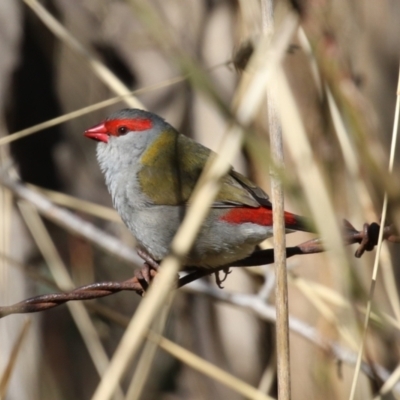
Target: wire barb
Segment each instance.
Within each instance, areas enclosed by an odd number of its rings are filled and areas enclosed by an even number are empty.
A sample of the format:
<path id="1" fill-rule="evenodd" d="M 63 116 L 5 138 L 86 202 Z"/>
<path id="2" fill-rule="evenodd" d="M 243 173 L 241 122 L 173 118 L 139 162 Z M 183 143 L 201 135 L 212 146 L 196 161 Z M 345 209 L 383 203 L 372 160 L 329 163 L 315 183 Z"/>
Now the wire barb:
<path id="1" fill-rule="evenodd" d="M 0 318 L 13 314 L 30 313 L 43 311 L 53 308 L 70 301 L 95 299 L 115 294 L 121 291 L 134 291 L 142 297 L 148 287 L 141 282 L 140 275 L 135 272 L 135 276 L 127 280 L 120 282 L 111 281 L 95 283 L 79 287 L 69 292 L 40 295 L 24 300 L 13 305 L 0 307 Z M 243 267 L 270 264 L 274 262 L 274 254 L 273 249 L 255 251 L 252 255 L 231 265 L 222 266 L 217 269 L 203 269 L 188 267 L 191 272 L 177 280 L 176 288 L 180 288 L 196 280 L 221 271 L 227 272 L 230 267 Z M 356 257 L 361 257 L 364 252 L 373 250 L 377 242 L 380 228 L 378 223 L 364 224 L 362 231 L 358 231 L 345 219 L 344 224 L 345 231 L 343 236 L 345 244 L 350 245 L 358 242 L 359 246 L 355 254 Z M 296 255 L 313 254 L 325 251 L 323 246 L 323 242 L 319 237 L 293 247 L 286 247 L 287 258 Z M 151 259 L 149 255 L 139 249 L 138 254 L 145 262 L 144 268 L 150 267 L 149 280 L 151 280 L 156 276 L 157 262 Z M 383 238 L 389 242 L 400 243 L 400 237 L 396 235 L 393 225 L 384 226 Z"/>

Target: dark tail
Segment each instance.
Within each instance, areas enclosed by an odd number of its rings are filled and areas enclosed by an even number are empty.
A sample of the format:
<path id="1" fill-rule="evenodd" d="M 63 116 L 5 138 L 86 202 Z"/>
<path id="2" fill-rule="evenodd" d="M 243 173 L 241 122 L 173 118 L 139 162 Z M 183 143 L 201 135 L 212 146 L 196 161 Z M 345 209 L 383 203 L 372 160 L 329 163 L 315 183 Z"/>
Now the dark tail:
<path id="1" fill-rule="evenodd" d="M 286 229 L 296 231 L 303 231 L 305 232 L 316 233 L 316 230 L 311 220 L 305 217 L 300 216 L 293 214 L 289 212 L 285 212 L 284 215 Z"/>

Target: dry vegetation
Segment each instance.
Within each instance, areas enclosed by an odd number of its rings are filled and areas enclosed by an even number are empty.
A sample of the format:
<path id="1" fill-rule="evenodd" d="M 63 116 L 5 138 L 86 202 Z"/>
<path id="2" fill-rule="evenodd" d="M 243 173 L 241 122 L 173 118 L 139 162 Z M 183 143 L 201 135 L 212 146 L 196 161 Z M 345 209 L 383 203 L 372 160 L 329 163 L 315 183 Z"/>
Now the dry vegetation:
<path id="1" fill-rule="evenodd" d="M 172 125 L 221 154 L 193 200 L 195 205 L 173 243 L 176 253 L 187 252 L 216 189 L 216 179 L 231 163 L 270 193 L 270 109 L 266 103 L 266 92 L 273 93 L 283 129 L 285 169 L 279 173 L 284 183 L 286 209 L 311 216 L 330 250 L 325 253 L 291 258 L 287 261 L 289 302 L 292 399 L 400 399 L 400 345 L 400 305 L 397 291 L 399 246 L 387 243 L 356 260 L 353 247 L 343 247 L 339 228 L 344 217 L 361 229 L 363 222 L 379 222 L 388 199 L 387 221 L 400 225 L 398 163 L 394 157 L 393 174 L 388 173 L 392 140 L 397 129 L 395 111 L 399 67 L 400 9 L 399 1 L 296 0 L 297 12 L 282 0 L 276 2 L 272 40 L 263 22 L 260 0 L 53 0 L 1 0 L 0 5 L 0 181 L 20 177 L 31 194 L 38 190 L 48 201 L 71 210 L 77 219 L 64 215 L 65 224 L 0 185 L 0 305 L 11 304 L 37 294 L 62 291 L 93 282 L 129 279 L 139 258 L 132 253 L 133 239 L 113 209 L 95 158 L 94 144 L 81 136 L 83 131 L 113 111 L 126 106 L 144 107 L 166 118 Z M 179 267 L 176 259 L 166 259 L 156 285 L 143 300 L 129 291 L 98 300 L 71 303 L 42 313 L 12 316 L 0 319 L 0 400 L 109 399 L 277 399 L 274 266 L 235 268 L 220 291 L 211 279 L 197 282 L 171 294 L 170 285 Z M 313 236 L 298 232 L 287 237 L 287 245 L 299 244 Z M 76 222 L 75 231 L 91 225 L 101 228 L 82 239 L 70 226 Z M 357 354 L 361 363 L 358 377 Z"/>

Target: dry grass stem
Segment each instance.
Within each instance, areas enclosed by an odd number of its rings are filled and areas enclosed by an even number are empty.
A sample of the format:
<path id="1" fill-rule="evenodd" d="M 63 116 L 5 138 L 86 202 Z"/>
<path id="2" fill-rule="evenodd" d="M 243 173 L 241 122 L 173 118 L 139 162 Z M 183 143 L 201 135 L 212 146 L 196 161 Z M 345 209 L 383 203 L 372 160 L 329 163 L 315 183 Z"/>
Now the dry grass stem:
<path id="1" fill-rule="evenodd" d="M 92 400 L 108 400 L 134 354 L 136 353 L 145 333 L 154 317 L 160 308 L 169 292 L 184 256 L 187 254 L 207 213 L 219 189 L 218 181 L 229 169 L 235 155 L 241 147 L 242 131 L 239 126 L 233 125 L 224 137 L 219 154 L 206 167 L 193 193 L 187 213 L 171 245 L 171 254 L 163 260 L 158 277 L 150 288 L 145 298 L 141 303 L 126 330 L 115 353 L 108 371 L 96 390 Z M 273 54 L 273 57 L 265 57 L 269 42 L 261 41 L 250 61 L 249 66 L 257 65 L 257 69 L 251 70 L 252 74 L 241 85 L 241 96 L 236 100 L 235 109 L 235 114 L 239 122 L 244 125 L 250 123 L 259 107 L 265 91 L 266 84 L 272 74 L 270 70 L 278 64 L 268 65 L 269 60 L 280 60 L 294 30 L 295 22 L 285 24 L 276 41 L 282 47 L 273 46 L 268 54 Z M 269 74 L 264 73 L 266 64 L 269 68 Z M 296 19 L 287 17 L 289 22 Z M 285 45 L 281 44 L 286 39 Z"/>
<path id="2" fill-rule="evenodd" d="M 1 214 L 0 223 L 0 251 L 4 254 L 9 254 L 10 250 L 11 226 L 13 207 L 12 203 L 13 199 L 12 192 L 6 188 L 0 186 L 0 210 Z M 0 261 L 0 287 L 5 295 L 7 292 L 8 285 L 4 284 L 9 280 L 7 279 L 8 271 L 6 262 L 4 259 Z M 7 149 L 0 149 L 0 165 L 2 169 L 10 160 Z"/>
<path id="3" fill-rule="evenodd" d="M 343 120 L 340 114 L 338 107 L 329 87 L 325 86 L 326 96 L 327 94 L 328 103 L 332 119 L 344 159 L 346 167 L 350 176 L 351 181 L 357 195 L 357 199 L 360 203 L 364 219 L 372 221 L 376 219 L 376 215 L 372 201 L 366 185 L 363 179 L 361 169 L 360 167 L 361 163 L 348 134 Z"/>
<path id="4" fill-rule="evenodd" d="M 242 294 L 219 290 L 212 286 L 201 281 L 197 281 L 182 289 L 191 293 L 208 296 L 214 300 L 223 302 L 241 308 L 247 309 L 262 319 L 271 322 L 275 322 L 276 318 L 276 313 L 274 307 L 265 303 L 258 295 L 250 294 Z M 290 317 L 290 328 L 292 332 L 297 334 L 323 350 L 332 353 L 333 357 L 339 361 L 351 365 L 355 365 L 357 357 L 355 352 L 350 351 L 337 342 L 329 341 L 323 338 L 314 327 L 294 317 Z M 128 318 L 118 313 L 103 306 L 101 307 L 97 305 L 95 308 L 100 314 L 108 318 L 118 324 L 125 327 L 129 322 Z M 345 305 L 346 301 L 334 291 L 309 281 L 309 285 L 316 285 L 315 292 L 328 294 L 328 299 L 335 303 Z M 386 380 L 390 376 L 388 371 L 376 363 L 373 367 L 378 374 L 381 380 Z M 268 382 L 268 366 L 259 387 L 259 391 L 266 392 L 266 386 Z M 374 377 L 370 367 L 367 363 L 362 363 L 362 371 L 369 376 Z M 169 352 L 168 346 L 163 348 L 173 356 L 175 352 Z M 398 384 L 394 389 L 398 393 L 400 393 L 400 388 Z M 182 349 L 183 353 L 189 350 Z M 183 357 L 183 362 L 185 362 L 185 357 Z M 271 360 L 271 364 L 276 365 Z M 206 370 L 205 374 L 210 374 Z M 174 346 L 180 346 L 174 343 Z"/>
<path id="5" fill-rule="evenodd" d="M 104 108 L 122 101 L 125 96 L 118 96 L 80 109 L 63 115 L 46 121 L 30 127 L 8 135 L 4 137 L 0 138 L 0 146 L 10 143 L 48 128 L 53 127 L 78 117 L 86 115 L 94 111 Z"/>
<path id="6" fill-rule="evenodd" d="M 395 267 L 392 260 L 388 244 L 383 242 L 381 247 L 380 258 L 380 262 L 383 281 L 386 293 L 388 298 L 394 314 L 399 324 L 400 324 L 400 300 L 397 288 L 396 281 L 395 272 Z"/>
<path id="7" fill-rule="evenodd" d="M 276 367 L 277 361 L 276 357 L 276 353 L 275 351 L 271 357 L 271 358 L 262 375 L 257 389 L 263 393 L 269 393 L 273 387 L 276 377 L 276 372 L 277 374 Z"/>
<path id="8" fill-rule="evenodd" d="M 375 397 L 374 400 L 378 400 L 385 399 L 389 393 L 390 392 L 391 392 L 400 379 L 400 363 L 391 374 L 390 376 L 384 383 L 380 388 L 378 396 Z"/>
<path id="9" fill-rule="evenodd" d="M 233 101 L 233 107 L 237 118 L 240 123 L 245 126 L 250 122 L 249 116 L 254 117 L 262 100 L 265 96 L 265 92 L 261 91 L 260 88 L 266 88 L 281 62 L 292 37 L 298 25 L 298 17 L 294 14 L 289 12 L 285 17 L 281 24 L 276 28 L 273 37 L 264 36 L 261 38 L 255 51 L 248 64 L 247 73 L 243 75 Z M 239 100 L 241 104 L 240 109 L 237 105 Z"/>
<path id="10" fill-rule="evenodd" d="M 277 72 L 277 80 L 279 87 L 279 94 L 280 100 L 279 105 L 284 134 L 284 139 L 291 154 L 301 183 L 318 231 L 321 235 L 329 251 L 328 256 L 331 260 L 331 264 L 335 272 L 339 269 L 344 268 L 348 265 L 341 234 L 336 218 L 334 209 L 321 172 L 317 164 L 313 154 L 311 145 L 308 138 L 297 106 L 285 75 L 282 69 Z"/>
<path id="11" fill-rule="evenodd" d="M 43 188 L 30 184 L 25 185 L 31 189 L 36 191 L 45 196 L 52 202 L 55 204 L 66 207 L 75 211 L 81 212 L 95 217 L 114 222 L 121 223 L 122 221 L 115 209 L 97 204 L 92 202 L 83 200 L 76 197 L 59 192 Z"/>
<path id="12" fill-rule="evenodd" d="M 336 291 L 330 288 L 312 281 L 308 280 L 289 274 L 289 282 L 292 283 L 298 287 L 298 285 L 307 287 L 307 295 L 313 298 L 317 298 L 319 303 L 322 301 L 338 307 L 350 310 L 354 309 L 354 304 L 349 302 L 346 298 Z M 400 322 L 395 318 L 384 312 L 380 312 L 379 314 L 372 312 L 371 315 L 371 319 L 380 324 L 387 324 L 396 329 L 396 330 L 400 330 Z M 357 310 L 365 315 L 366 310 L 365 308 L 358 306 Z"/>
<path id="13" fill-rule="evenodd" d="M 356 366 L 353 378 L 351 390 L 349 398 L 351 400 L 355 399 L 355 395 L 364 346 L 368 330 L 369 319 L 371 314 L 372 302 L 375 290 L 379 265 L 380 254 L 383 241 L 383 229 L 380 229 L 378 243 L 375 258 L 368 301 L 367 304 L 367 309 L 364 322 L 362 339 L 360 344 Z M 395 151 L 397 143 L 398 130 L 400 114 L 400 70 L 399 68 L 397 91 L 396 104 L 393 127 L 389 161 L 388 174 L 391 175 L 393 170 L 395 155 Z M 388 200 L 387 192 L 385 192 L 382 210 L 380 225 L 384 226 L 386 219 Z"/>
<path id="14" fill-rule="evenodd" d="M 24 202 L 19 202 L 19 207 L 22 215 L 37 245 L 43 256 L 58 287 L 65 291 L 73 289 L 75 285 L 70 276 L 65 265 L 58 252 L 44 224 L 35 208 L 31 204 Z M 67 306 L 87 348 L 89 354 L 100 377 L 104 374 L 109 364 L 109 360 L 96 329 L 83 303 L 79 302 L 68 302 Z M 119 387 L 115 394 L 115 399 L 124 399 L 123 390 Z"/>
<path id="15" fill-rule="evenodd" d="M 105 108 L 123 101 L 125 98 L 161 89 L 184 81 L 188 78 L 185 77 L 178 77 L 169 79 L 159 83 L 131 91 L 127 94 L 117 96 L 91 105 L 46 121 L 22 130 L 0 138 L 0 146 L 10 143 L 48 128 L 58 125 L 101 109 Z"/>
<path id="16" fill-rule="evenodd" d="M 136 367 L 135 372 L 132 378 L 126 394 L 126 400 L 139 400 L 145 387 L 145 384 L 151 371 L 151 369 L 158 345 L 155 341 L 147 340 L 144 345 L 141 355 Z M 159 317 L 155 319 L 151 328 L 152 331 L 155 335 L 160 336 L 164 329 L 168 316 L 172 301 L 167 301 L 162 308 Z"/>
<path id="17" fill-rule="evenodd" d="M 234 390 L 246 398 L 254 400 L 271 400 L 273 398 L 261 392 L 252 386 L 244 382 L 237 378 L 233 378 L 230 374 L 190 352 L 179 346 L 167 339 L 154 334 L 153 332 L 148 332 L 148 338 L 158 344 L 158 346 L 186 364 L 221 383 Z"/>
<path id="18" fill-rule="evenodd" d="M 92 69 L 96 76 L 117 95 L 128 96 L 123 98 L 125 102 L 129 107 L 144 109 L 143 105 L 136 97 L 132 95 L 131 90 L 123 84 L 121 80 L 117 77 L 87 49 L 66 29 L 61 24 L 36 0 L 23 0 L 36 14 L 48 28 L 58 39 L 66 44 L 73 50 L 84 58 Z"/>
<path id="19" fill-rule="evenodd" d="M 315 84 L 319 95 L 320 99 L 322 99 L 323 93 L 322 83 L 318 65 L 317 61 L 310 43 L 305 33 L 303 28 L 299 25 L 298 32 L 298 38 L 303 50 L 307 57 Z"/>
<path id="20" fill-rule="evenodd" d="M 27 344 L 30 321 L 19 315 L 2 319 L 1 340 L 12 354 L 1 358 L 0 398 L 39 397 L 44 400 L 85 395 L 94 400 L 157 398 L 165 396 L 218 398 L 222 392 L 243 398 L 267 400 L 277 390 L 279 400 L 319 397 L 373 398 L 400 397 L 400 363 L 392 372 L 382 366 L 394 365 L 400 328 L 400 306 L 394 258 L 389 243 L 400 242 L 394 227 L 399 227 L 398 184 L 393 170 L 400 114 L 400 69 L 398 79 L 394 124 L 391 113 L 394 98 L 386 94 L 395 87 L 397 61 L 393 52 L 400 29 L 390 14 L 400 13 L 400 6 L 349 4 L 344 0 L 332 5 L 310 1 L 289 10 L 287 3 L 270 0 L 240 0 L 236 2 L 187 2 L 148 0 L 65 2 L 48 3 L 41 0 L 6 1 L 0 8 L 1 35 L 0 106 L 5 121 L 0 122 L 0 283 L 5 303 L 11 293 L 26 300 L 0 307 L 1 317 L 14 313 L 40 311 L 66 303 L 73 320 L 61 321 L 81 333 L 77 343 L 58 326 L 45 324 L 43 351 L 38 352 L 35 340 Z M 76 147 L 94 144 L 75 142 L 73 128 L 91 113 L 123 105 L 143 109 L 141 93 L 149 108 L 220 153 L 208 161 L 187 206 L 186 215 L 154 280 L 140 302 L 130 303 L 132 291 L 142 294 L 138 277 L 120 278 L 143 263 L 134 249 L 94 226 L 106 219 L 109 228 L 121 230 L 121 219 L 115 210 L 69 195 L 87 193 L 86 180 L 81 167 L 96 160 Z M 176 278 L 220 188 L 219 180 L 233 165 L 238 171 L 247 173 L 265 189 L 271 177 L 275 266 L 242 269 L 251 263 L 272 262 L 273 249 L 239 262 L 223 291 L 201 277 L 202 270 Z M 285 238 L 283 187 L 307 209 L 319 237 L 291 246 L 301 234 Z M 58 249 L 69 251 L 72 271 L 82 275 L 80 266 L 87 261 L 91 273 L 95 255 L 98 270 L 107 274 L 106 283 L 84 276 L 93 283 L 76 289 Z M 174 333 L 190 326 L 188 350 L 162 336 L 172 303 L 175 311 L 169 322 Z M 372 278 L 367 276 L 373 256 L 365 255 L 360 262 L 350 257 L 349 243 L 358 243 L 357 256 L 366 251 L 376 250 Z M 340 230 L 339 214 L 356 226 L 381 219 L 381 226 L 364 224 L 363 230 Z M 81 348 L 91 356 L 70 375 L 65 368 L 79 358 Z M 63 229 L 51 239 L 42 218 L 48 219 Z M 65 188 L 66 194 L 20 182 L 12 166 L 17 165 L 22 180 L 51 188 Z M 267 358 L 275 344 L 267 340 L 273 323 L 276 327 L 276 353 Z M 271 147 L 258 133 L 265 131 L 267 106 Z M 320 256 L 298 257 L 286 266 L 285 256 L 323 252 Z M 389 200 L 394 210 L 390 227 L 384 225 Z M 114 294 L 119 291 L 131 292 L 99 301 L 78 301 Z M 68 352 L 60 365 L 54 365 L 55 350 Z M 103 186 L 94 189 L 101 205 L 108 193 Z M 291 171 L 284 173 L 283 138 Z M 227 129 L 218 148 L 213 133 L 221 131 Z M 65 292 L 42 295 L 43 286 Z M 210 385 L 198 388 L 199 372 Z M 390 154 L 385 145 L 393 125 Z M 101 340 L 114 353 L 109 361 Z M 96 246 L 95 253 L 87 252 L 87 242 Z M 382 215 L 375 207 L 384 197 Z M 291 315 L 288 310 L 288 281 L 291 298 Z M 167 394 L 166 381 L 177 388 Z M 125 395 L 121 388 L 122 378 L 128 385 Z M 53 278 L 42 269 L 43 259 Z M 383 283 L 376 283 L 380 267 Z M 363 330 L 357 328 L 357 321 L 364 321 Z M 244 141 L 244 153 L 236 158 Z M 247 323 L 233 315 L 238 311 Z M 77 101 L 87 106 L 76 110 Z M 216 75 L 210 71 L 223 66 Z M 233 371 L 223 371 L 220 363 Z M 339 380 L 333 365 L 337 362 Z"/>
<path id="21" fill-rule="evenodd" d="M 31 319 L 26 319 L 19 334 L 16 339 L 10 354 L 10 356 L 7 364 L 0 379 L 0 399 L 6 399 L 7 391 L 10 381 L 17 359 L 22 347 L 24 340 L 28 334 L 31 323 Z"/>
<path id="22" fill-rule="evenodd" d="M 289 400 L 291 396 L 290 367 L 289 324 L 287 275 L 286 266 L 286 234 L 284 216 L 284 202 L 283 185 L 276 170 L 282 170 L 284 167 L 284 163 L 282 129 L 277 108 L 277 87 L 271 82 L 267 90 L 268 122 L 270 139 L 271 155 L 273 166 L 270 171 L 271 179 L 271 198 L 273 206 L 273 227 L 275 270 L 276 281 L 275 290 L 275 300 L 277 316 L 276 325 L 277 381 L 278 379 L 278 398 L 284 400 Z M 263 33 L 266 37 L 271 36 L 274 30 L 273 5 L 273 0 L 261 0 L 261 9 Z"/>
<path id="23" fill-rule="evenodd" d="M 0 173 L 0 184 L 6 187 L 21 199 L 25 200 L 36 207 L 40 213 L 58 225 L 63 227 L 71 233 L 87 240 L 96 246 L 117 257 L 131 264 L 137 264 L 139 259 L 135 251 L 130 248 L 114 237 L 108 234 L 96 227 L 92 224 L 80 218 L 76 215 L 66 210 L 56 206 L 52 203 L 44 196 L 35 191 L 30 189 L 21 183 L 6 177 Z"/>
<path id="24" fill-rule="evenodd" d="M 319 312 L 331 325 L 333 329 L 337 331 L 340 335 L 347 343 L 354 352 L 357 348 L 357 342 L 350 331 L 347 325 L 344 325 L 337 316 L 335 312 L 323 302 L 319 295 L 314 291 L 312 289 L 311 285 L 305 280 L 300 278 L 293 281 L 295 285 Z"/>
<path id="25" fill-rule="evenodd" d="M 331 115 L 335 129 L 341 148 L 345 163 L 351 182 L 356 194 L 356 199 L 359 201 L 364 220 L 374 221 L 377 217 L 372 200 L 361 171 L 361 163 L 347 132 L 342 118 L 335 100 L 329 88 L 326 86 L 325 88 Z M 385 288 L 394 313 L 400 323 L 400 303 L 395 282 L 393 267 L 387 244 L 383 241 L 380 256 L 380 260 L 382 267 Z"/>
<path id="26" fill-rule="evenodd" d="M 248 310 L 264 320 L 272 322 L 276 322 L 276 308 L 266 303 L 256 295 L 248 294 L 235 293 L 217 290 L 215 288 L 200 281 L 196 281 L 187 286 L 183 290 L 207 296 L 215 300 L 223 302 Z M 295 317 L 289 316 L 289 327 L 292 332 L 302 337 L 323 351 L 326 352 L 339 361 L 352 366 L 356 364 L 357 358 L 356 353 L 344 347 L 339 343 L 334 341 L 330 341 L 320 334 L 316 328 Z M 362 362 L 361 367 L 362 371 L 369 377 L 373 378 L 376 371 L 380 379 L 385 380 L 390 376 L 388 371 L 384 368 L 377 364 L 373 364 L 373 370 L 368 363 Z M 400 385 L 396 385 L 395 391 L 400 393 Z"/>

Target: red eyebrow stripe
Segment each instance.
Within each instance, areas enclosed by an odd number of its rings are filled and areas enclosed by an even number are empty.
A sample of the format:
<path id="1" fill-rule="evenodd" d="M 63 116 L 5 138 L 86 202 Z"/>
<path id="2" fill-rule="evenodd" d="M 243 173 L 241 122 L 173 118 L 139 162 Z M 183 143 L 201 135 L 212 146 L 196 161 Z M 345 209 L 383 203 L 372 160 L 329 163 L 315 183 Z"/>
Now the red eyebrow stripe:
<path id="1" fill-rule="evenodd" d="M 254 208 L 241 207 L 237 208 L 233 208 L 221 217 L 220 220 L 233 224 L 252 223 L 264 226 L 272 226 L 273 222 L 272 209 L 264 207 Z M 285 211 L 284 216 L 286 226 L 289 227 L 292 225 L 297 225 L 298 222 L 295 215 Z"/>
<path id="2" fill-rule="evenodd" d="M 111 135 L 118 136 L 118 130 L 117 132 L 118 127 L 123 126 L 127 127 L 131 131 L 141 131 L 149 129 L 153 126 L 151 119 L 116 119 L 114 120 L 105 121 L 105 125 L 108 131 Z"/>

